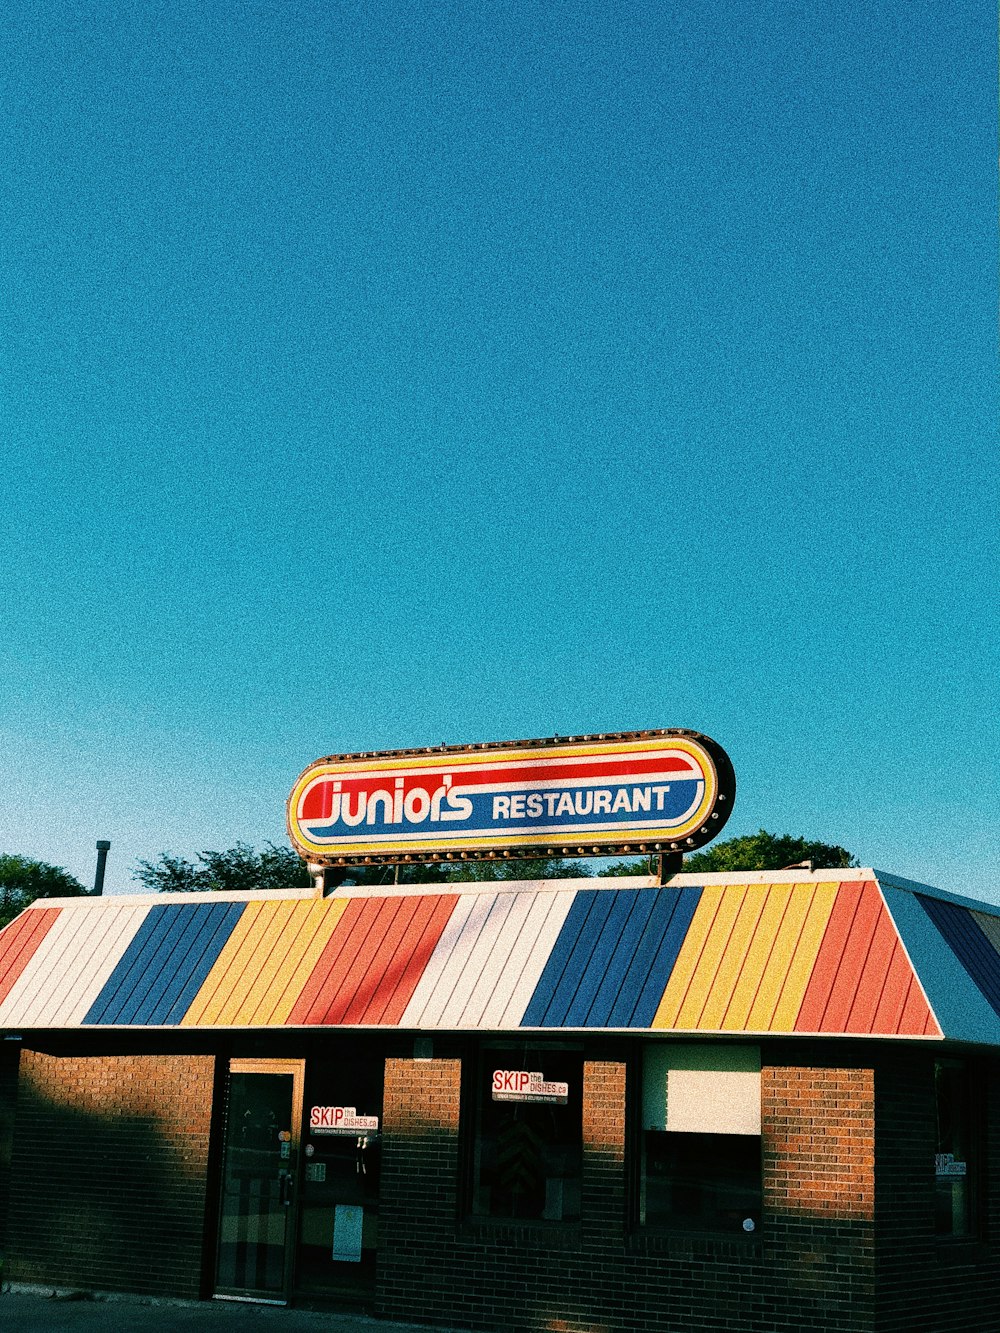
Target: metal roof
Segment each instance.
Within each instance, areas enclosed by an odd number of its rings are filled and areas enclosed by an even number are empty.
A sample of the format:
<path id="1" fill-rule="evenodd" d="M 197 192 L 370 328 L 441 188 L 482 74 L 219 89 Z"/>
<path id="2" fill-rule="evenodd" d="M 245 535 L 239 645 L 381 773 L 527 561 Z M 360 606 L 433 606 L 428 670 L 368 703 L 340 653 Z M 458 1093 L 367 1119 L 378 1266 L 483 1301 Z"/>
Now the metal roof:
<path id="1" fill-rule="evenodd" d="M 618 1030 L 731 1035 L 777 1033 L 951 1039 L 1000 1044 L 1000 911 L 872 870 L 676 876 L 664 887 L 645 879 L 597 879 L 346 890 L 324 899 L 307 890 L 265 894 L 174 894 L 37 901 L 0 933 L 0 1029 L 98 1028 L 396 1027 L 415 1030 Z"/>

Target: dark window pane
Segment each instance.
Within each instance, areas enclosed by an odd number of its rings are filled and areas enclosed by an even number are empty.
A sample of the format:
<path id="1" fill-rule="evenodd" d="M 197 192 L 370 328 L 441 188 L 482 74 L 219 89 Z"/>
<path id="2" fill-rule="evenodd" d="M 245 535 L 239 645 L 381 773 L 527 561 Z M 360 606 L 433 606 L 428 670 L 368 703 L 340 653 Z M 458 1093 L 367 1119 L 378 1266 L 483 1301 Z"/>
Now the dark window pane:
<path id="1" fill-rule="evenodd" d="M 678 1133 L 649 1130 L 644 1135 L 644 1220 L 647 1224 L 669 1225 L 698 1230 L 733 1231 L 751 1230 L 743 1225 L 749 1220 L 755 1229 L 759 1223 L 761 1206 L 761 1151 L 759 1137 L 748 1135 Z"/>
<path id="2" fill-rule="evenodd" d="M 485 1053 L 479 1079 L 472 1208 L 473 1214 L 510 1219 L 564 1221 L 580 1218 L 580 1179 L 582 1155 L 582 1058 L 576 1052 L 533 1050 L 518 1049 L 490 1049 Z M 497 1100 L 494 1091 L 494 1072 L 498 1071 L 542 1073 L 546 1083 L 566 1083 L 568 1090 L 565 1103 Z"/>
<path id="3" fill-rule="evenodd" d="M 971 1171 L 974 1148 L 972 1142 L 972 1111 L 968 1070 L 961 1061 L 940 1061 L 935 1067 L 936 1128 L 935 1169 L 935 1230 L 938 1235 L 961 1237 L 972 1233 L 972 1180 Z"/>
<path id="4" fill-rule="evenodd" d="M 287 1211 L 284 1205 L 285 1178 L 293 1167 L 290 1144 L 294 1083 L 291 1073 L 233 1073 L 230 1080 L 217 1277 L 222 1290 L 254 1291 L 280 1297 L 284 1284 Z"/>

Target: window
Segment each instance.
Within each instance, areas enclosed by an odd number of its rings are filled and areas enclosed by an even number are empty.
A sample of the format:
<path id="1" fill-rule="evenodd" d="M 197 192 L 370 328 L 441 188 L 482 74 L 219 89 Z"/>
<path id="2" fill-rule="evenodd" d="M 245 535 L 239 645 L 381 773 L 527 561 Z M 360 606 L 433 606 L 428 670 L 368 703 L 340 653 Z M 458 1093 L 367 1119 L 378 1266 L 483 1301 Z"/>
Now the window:
<path id="1" fill-rule="evenodd" d="M 760 1223 L 762 1182 L 760 1128 L 760 1058 L 758 1047 L 709 1043 L 687 1045 L 647 1044 L 643 1050 L 639 1200 L 639 1224 L 708 1231 L 753 1232 Z"/>
<path id="2" fill-rule="evenodd" d="M 515 1046 L 489 1045 L 482 1050 L 476 1093 L 476 1129 L 474 1145 L 472 1212 L 477 1216 L 551 1222 L 579 1219 L 582 1152 L 582 1054 L 571 1050 L 521 1043 Z"/>
<path id="3" fill-rule="evenodd" d="M 973 1101 L 968 1067 L 961 1060 L 939 1060 L 935 1065 L 936 1142 L 935 1151 L 935 1231 L 939 1236 L 966 1237 L 973 1233 L 974 1175 L 975 1156 Z"/>

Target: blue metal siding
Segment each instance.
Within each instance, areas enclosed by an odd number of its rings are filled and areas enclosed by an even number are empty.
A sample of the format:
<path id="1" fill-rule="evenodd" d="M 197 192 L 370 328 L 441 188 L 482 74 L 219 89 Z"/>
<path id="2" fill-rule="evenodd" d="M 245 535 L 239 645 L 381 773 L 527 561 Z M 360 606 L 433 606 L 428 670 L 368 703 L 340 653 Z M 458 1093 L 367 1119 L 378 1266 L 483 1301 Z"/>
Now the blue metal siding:
<path id="1" fill-rule="evenodd" d="M 598 991 L 609 975 L 623 976 L 624 970 L 620 948 L 621 940 L 635 906 L 638 895 L 637 891 L 619 890 L 607 894 L 613 901 L 573 999 L 561 1021 L 561 1025 L 572 1027 L 594 1026 L 593 1009 Z"/>
<path id="2" fill-rule="evenodd" d="M 969 909 L 922 895 L 916 895 L 924 909 L 995 1012 L 1000 1016 L 1000 958 Z"/>
<path id="3" fill-rule="evenodd" d="M 147 956 L 147 946 L 153 937 L 169 908 L 165 906 L 151 908 L 141 926 L 82 1021 L 84 1025 L 110 1023 L 117 1021 L 111 1014 L 116 1013 L 128 999 L 141 976 L 141 968 L 137 967 L 138 962 Z"/>
<path id="4" fill-rule="evenodd" d="M 246 904 L 172 905 L 151 908 L 146 919 L 84 1019 L 85 1024 L 109 1025 L 177 1022 L 185 1011 L 179 1004 L 180 996 L 193 996 L 217 958 Z"/>
<path id="5" fill-rule="evenodd" d="M 176 949 L 169 970 L 165 969 L 155 995 L 151 994 L 147 1003 L 147 1016 L 143 1017 L 141 1010 L 134 1021 L 158 1025 L 173 1025 L 180 1022 L 215 962 L 245 908 L 245 904 L 221 903 L 209 906 L 201 905 L 188 909 L 191 921 Z"/>
<path id="6" fill-rule="evenodd" d="M 700 888 L 689 887 L 680 889 L 662 889 L 661 893 L 670 897 L 670 915 L 628 1025 L 641 1028 L 650 1026 L 657 1009 L 700 900 L 702 892 Z"/>
<path id="7" fill-rule="evenodd" d="M 615 1011 L 629 975 L 630 966 L 633 958 L 660 900 L 660 893 L 638 890 L 618 891 L 633 896 L 633 906 L 616 947 L 613 966 L 609 966 L 607 973 L 601 980 L 588 1015 L 588 1026 L 601 1027 L 611 1026 L 611 1016 Z M 627 1008 L 631 1011 L 634 994 L 630 999 Z"/>
<path id="8" fill-rule="evenodd" d="M 610 911 L 610 902 L 596 902 L 601 895 L 593 890 L 581 890 L 576 895 L 521 1021 L 522 1027 L 556 1026 L 553 1016 L 557 1006 L 564 1011 L 572 999 L 581 970 L 593 949 L 595 921 L 588 926 L 588 920 L 595 909 L 603 921 Z"/>
<path id="9" fill-rule="evenodd" d="M 687 930 L 701 897 L 701 888 L 667 888 L 658 889 L 653 910 L 631 957 L 617 998 L 607 1018 L 606 1026 L 616 1028 L 647 1026 L 655 1012 Z M 649 994 L 657 982 L 662 982 L 650 1008 Z M 649 1010 L 649 1018 L 642 1022 L 640 1006 Z"/>

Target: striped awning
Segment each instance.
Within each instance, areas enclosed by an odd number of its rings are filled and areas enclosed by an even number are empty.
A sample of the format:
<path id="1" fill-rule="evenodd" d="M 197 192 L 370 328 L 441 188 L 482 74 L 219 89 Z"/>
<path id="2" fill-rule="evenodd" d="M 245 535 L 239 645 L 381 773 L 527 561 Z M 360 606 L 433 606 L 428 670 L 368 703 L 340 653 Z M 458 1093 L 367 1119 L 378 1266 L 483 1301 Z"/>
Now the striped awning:
<path id="1" fill-rule="evenodd" d="M 688 1033 L 787 1033 L 1000 1041 L 1000 917 L 996 911 L 870 870 L 674 878 L 666 887 L 644 880 L 577 880 L 345 891 L 326 899 L 295 889 L 276 894 L 184 894 L 38 901 L 0 933 L 0 1027 L 4 1029 L 135 1028 L 395 1027 L 416 1030 L 616 1030 Z"/>

